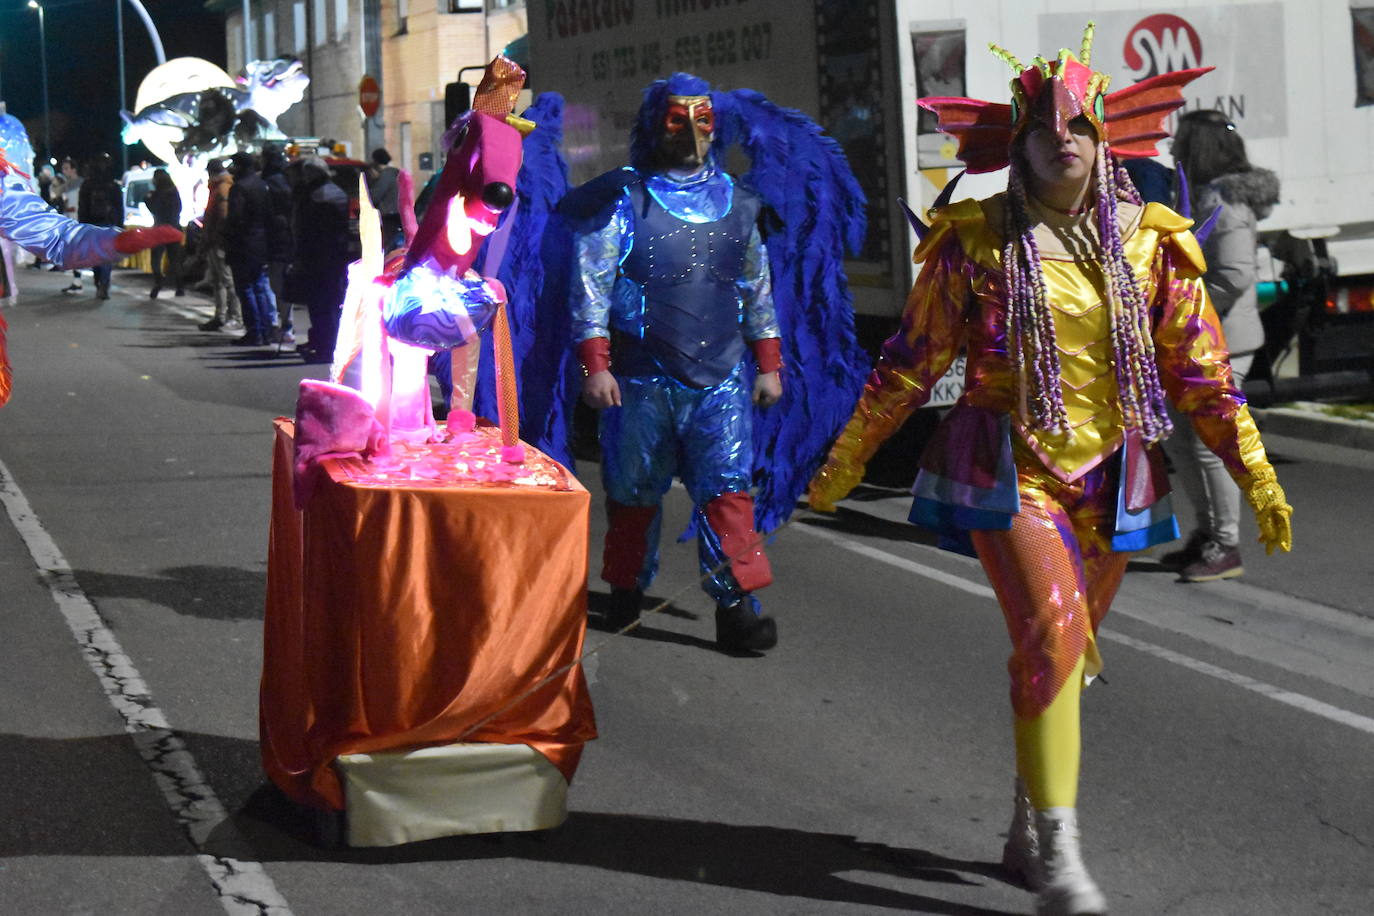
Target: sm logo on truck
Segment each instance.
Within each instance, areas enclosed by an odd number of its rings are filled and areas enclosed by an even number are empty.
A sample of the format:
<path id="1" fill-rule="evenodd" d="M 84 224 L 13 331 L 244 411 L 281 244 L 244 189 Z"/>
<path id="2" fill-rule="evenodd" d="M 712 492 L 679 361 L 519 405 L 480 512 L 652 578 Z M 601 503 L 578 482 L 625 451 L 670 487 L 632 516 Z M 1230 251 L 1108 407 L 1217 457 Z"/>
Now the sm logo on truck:
<path id="1" fill-rule="evenodd" d="M 1128 32 L 1123 50 L 1124 62 L 1132 80 L 1138 82 L 1162 73 L 1202 66 L 1203 50 L 1198 33 L 1190 23 L 1180 17 L 1169 14 L 1156 14 L 1142 19 Z"/>

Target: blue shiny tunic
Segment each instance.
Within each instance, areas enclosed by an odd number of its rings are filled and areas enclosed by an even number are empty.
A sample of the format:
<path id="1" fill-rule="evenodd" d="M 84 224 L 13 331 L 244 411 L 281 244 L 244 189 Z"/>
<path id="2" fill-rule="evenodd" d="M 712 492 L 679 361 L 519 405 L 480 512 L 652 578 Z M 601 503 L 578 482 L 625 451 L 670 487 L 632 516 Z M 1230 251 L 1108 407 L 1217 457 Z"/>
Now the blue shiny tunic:
<path id="1" fill-rule="evenodd" d="M 767 255 L 756 225 L 707 226 L 729 220 L 737 193 L 743 196 L 729 176 L 711 167 L 683 181 L 666 174 L 654 174 L 634 181 L 655 206 L 693 229 L 748 234 L 743 240 L 743 259 L 736 275 L 728 278 L 738 299 L 737 326 L 744 342 L 781 336 L 773 304 Z M 594 337 L 611 338 L 612 329 L 638 339 L 643 336 L 647 305 L 643 287 L 621 269 L 640 240 L 631 190 L 625 190 L 615 202 L 608 221 L 598 229 L 578 234 L 575 242 L 579 279 L 573 289 L 572 328 L 574 343 Z"/>

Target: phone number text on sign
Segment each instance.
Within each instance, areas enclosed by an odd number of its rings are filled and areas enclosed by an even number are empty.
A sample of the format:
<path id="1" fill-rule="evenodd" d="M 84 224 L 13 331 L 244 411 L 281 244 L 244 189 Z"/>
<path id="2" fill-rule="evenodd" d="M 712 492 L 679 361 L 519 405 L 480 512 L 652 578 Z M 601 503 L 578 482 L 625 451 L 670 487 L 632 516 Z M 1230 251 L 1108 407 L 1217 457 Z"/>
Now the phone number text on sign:
<path id="1" fill-rule="evenodd" d="M 681 71 L 698 71 L 705 67 L 716 67 L 763 61 L 771 58 L 772 30 L 770 22 L 760 22 L 733 29 L 714 30 L 703 34 L 683 35 L 669 41 L 657 41 L 597 50 L 590 55 L 591 76 L 594 80 L 625 79 L 640 77 L 656 78 L 664 75 L 665 68 Z"/>

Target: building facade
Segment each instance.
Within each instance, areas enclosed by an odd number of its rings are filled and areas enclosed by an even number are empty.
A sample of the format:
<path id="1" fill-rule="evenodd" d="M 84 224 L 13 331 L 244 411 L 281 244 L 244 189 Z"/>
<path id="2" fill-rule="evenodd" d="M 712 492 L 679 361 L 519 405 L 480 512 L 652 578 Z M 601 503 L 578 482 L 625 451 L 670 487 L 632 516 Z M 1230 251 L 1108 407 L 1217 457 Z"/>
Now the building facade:
<path id="1" fill-rule="evenodd" d="M 525 0 L 220 0 L 210 0 L 206 7 L 225 13 L 228 70 L 235 74 L 247 60 L 291 55 L 302 60 L 311 83 L 305 99 L 282 117 L 279 126 L 290 136 L 314 137 L 342 144 L 348 156 L 366 160 L 374 148 L 386 147 L 394 165 L 411 171 L 420 186 L 442 163 L 441 138 L 445 128 L 445 85 L 460 79 L 475 85 L 486 62 L 526 33 Z M 374 116 L 364 117 L 358 89 L 365 76 L 372 76 L 380 86 L 380 104 Z"/>

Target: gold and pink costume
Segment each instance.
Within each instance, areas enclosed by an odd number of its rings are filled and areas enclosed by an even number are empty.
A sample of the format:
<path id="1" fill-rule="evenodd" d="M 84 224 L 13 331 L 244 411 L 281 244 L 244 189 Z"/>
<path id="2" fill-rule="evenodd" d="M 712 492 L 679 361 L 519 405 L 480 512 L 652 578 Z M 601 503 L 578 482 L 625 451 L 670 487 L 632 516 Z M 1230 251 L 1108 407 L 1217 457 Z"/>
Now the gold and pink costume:
<path id="1" fill-rule="evenodd" d="M 897 333 L 886 343 L 854 414 L 837 442 L 821 478 L 822 490 L 841 495 L 856 483 L 877 447 L 918 407 L 961 350 L 967 350 L 966 389 L 923 455 L 912 519 L 972 541 L 1003 606 L 1012 640 L 1012 702 L 1017 717 L 1032 718 L 1046 709 L 1082 657 L 1089 677 L 1101 669 L 1093 637 L 1121 580 L 1128 552 L 1178 536 L 1168 501 L 1168 482 L 1159 448 L 1126 426 L 1120 409 L 1103 272 L 1091 221 L 1036 209 L 1036 234 L 1061 368 L 1059 380 L 1071 434 L 1031 427 L 1025 418 L 1007 351 L 1007 315 L 1001 232 L 1005 194 L 982 201 L 965 201 L 940 209 L 913 259 L 922 265 Z M 1140 207 L 1122 201 L 1118 213 L 1124 250 L 1149 309 L 1149 333 L 1162 386 L 1177 409 L 1189 417 L 1200 438 L 1219 455 L 1244 491 L 1274 476 L 1243 397 L 1233 386 L 1219 319 L 1204 293 L 1202 255 L 1189 229 L 1191 221 L 1156 203 Z"/>

